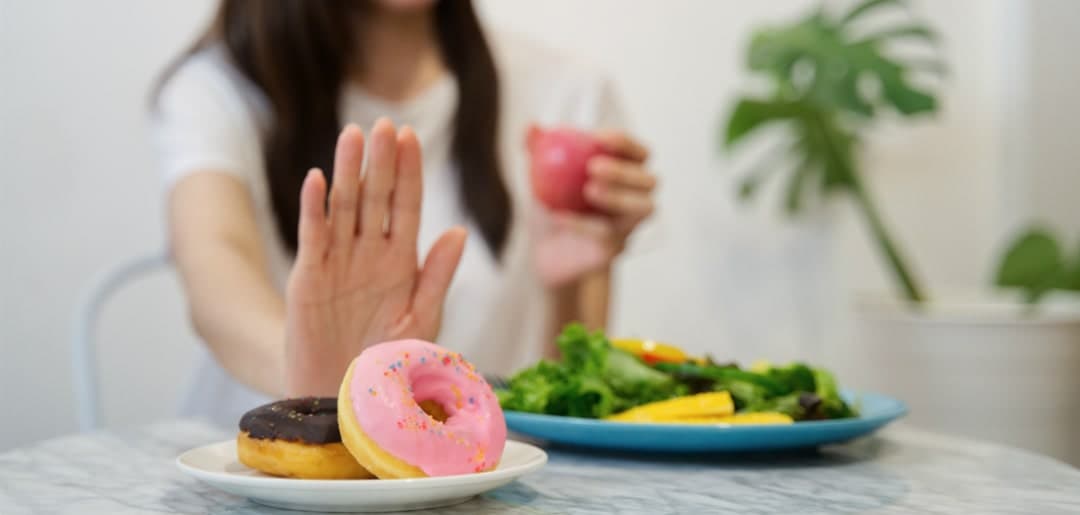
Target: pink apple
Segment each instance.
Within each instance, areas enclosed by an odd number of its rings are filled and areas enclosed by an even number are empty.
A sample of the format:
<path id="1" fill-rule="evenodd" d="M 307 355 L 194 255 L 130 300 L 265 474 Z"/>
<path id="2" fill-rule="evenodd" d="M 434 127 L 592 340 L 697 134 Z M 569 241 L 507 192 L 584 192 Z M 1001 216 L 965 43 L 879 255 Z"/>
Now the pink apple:
<path id="1" fill-rule="evenodd" d="M 601 145 L 595 138 L 584 132 L 571 128 L 561 127 L 546 130 L 532 125 L 527 134 L 527 145 L 531 158 L 531 180 L 534 193 L 541 202 L 553 210 L 560 211 L 589 212 L 594 211 L 584 197 L 584 187 L 588 179 L 587 164 L 592 157 L 605 153 Z"/>

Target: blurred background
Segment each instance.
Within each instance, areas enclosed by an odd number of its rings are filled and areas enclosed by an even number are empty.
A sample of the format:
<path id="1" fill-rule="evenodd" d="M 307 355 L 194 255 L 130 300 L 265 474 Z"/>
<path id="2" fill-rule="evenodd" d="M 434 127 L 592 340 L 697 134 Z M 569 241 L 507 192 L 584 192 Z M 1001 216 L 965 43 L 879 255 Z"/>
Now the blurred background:
<path id="1" fill-rule="evenodd" d="M 737 96 L 747 88 L 746 46 L 755 27 L 792 19 L 817 3 L 799 0 L 757 2 L 688 0 L 662 1 L 478 0 L 487 26 L 518 32 L 596 62 L 614 78 L 636 134 L 653 147 L 653 167 L 662 176 L 659 216 L 620 269 L 613 334 L 652 337 L 727 359 L 811 359 L 839 368 L 841 383 L 845 382 L 845 357 L 858 339 L 852 293 L 892 291 L 890 276 L 869 244 L 861 220 L 842 198 L 792 219 L 785 216 L 774 190 L 751 204 L 738 204 L 736 165 L 719 152 L 719 132 Z M 10 419 L 0 426 L 0 450 L 76 430 L 69 350 L 76 305 L 95 277 L 113 264 L 164 249 L 162 185 L 145 129 L 148 90 L 160 71 L 203 28 L 217 2 L 0 0 L 0 287 L 0 387 Z M 940 83 L 941 108 L 934 118 L 901 126 L 888 123 L 870 136 L 865 158 L 869 187 L 923 280 L 937 290 L 973 291 L 988 284 L 1002 247 L 1017 229 L 1038 219 L 1066 235 L 1080 235 L 1080 147 L 1072 141 L 1080 131 L 1080 66 L 1076 65 L 1080 3 L 1073 0 L 923 0 L 911 8 L 939 31 L 948 74 Z M 176 278 L 166 270 L 123 290 L 106 308 L 97 333 L 106 425 L 122 427 L 167 417 L 173 412 L 198 343 L 190 330 Z"/>

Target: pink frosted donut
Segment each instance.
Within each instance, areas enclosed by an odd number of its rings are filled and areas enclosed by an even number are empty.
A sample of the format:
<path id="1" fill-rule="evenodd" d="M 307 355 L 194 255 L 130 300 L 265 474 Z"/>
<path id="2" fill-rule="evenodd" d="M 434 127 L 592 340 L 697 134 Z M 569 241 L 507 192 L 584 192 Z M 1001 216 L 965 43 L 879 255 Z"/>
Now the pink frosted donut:
<path id="1" fill-rule="evenodd" d="M 498 464 L 505 444 L 507 431 L 502 410 L 491 388 L 473 366 L 459 354 L 422 340 L 400 340 L 376 345 L 364 350 L 350 365 L 339 393 L 339 423 L 343 442 L 359 463 L 382 479 L 462 474 L 491 470 Z"/>

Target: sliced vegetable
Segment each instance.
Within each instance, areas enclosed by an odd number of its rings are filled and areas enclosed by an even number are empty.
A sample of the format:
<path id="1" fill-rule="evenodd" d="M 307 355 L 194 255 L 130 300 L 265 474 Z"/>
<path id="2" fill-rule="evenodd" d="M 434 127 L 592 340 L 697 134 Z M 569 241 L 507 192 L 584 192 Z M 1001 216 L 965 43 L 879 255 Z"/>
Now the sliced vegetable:
<path id="1" fill-rule="evenodd" d="M 639 358 L 647 364 L 653 364 L 661 362 L 674 363 L 682 363 L 692 359 L 681 349 L 668 344 L 656 342 L 651 340 L 631 339 L 614 339 L 610 341 L 615 348 L 629 353 Z"/>
<path id="2" fill-rule="evenodd" d="M 623 421 L 656 422 L 685 418 L 724 417 L 734 414 L 734 405 L 729 392 L 711 392 L 681 397 L 647 404 L 607 417 L 606 420 Z"/>
<path id="3" fill-rule="evenodd" d="M 738 413 L 724 417 L 694 417 L 660 422 L 663 423 L 668 422 L 672 423 L 689 424 L 745 425 L 779 425 L 792 424 L 795 420 L 786 414 L 780 413 L 760 412 L 762 413 Z"/>

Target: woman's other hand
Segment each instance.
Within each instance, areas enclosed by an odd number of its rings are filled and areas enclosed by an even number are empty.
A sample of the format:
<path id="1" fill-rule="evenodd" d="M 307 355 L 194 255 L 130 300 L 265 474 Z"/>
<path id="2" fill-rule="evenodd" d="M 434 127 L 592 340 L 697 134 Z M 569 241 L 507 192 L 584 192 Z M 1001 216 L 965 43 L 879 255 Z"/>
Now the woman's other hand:
<path id="1" fill-rule="evenodd" d="M 589 274 L 607 269 L 614 260 L 625 248 L 627 240 L 636 228 L 653 213 L 655 206 L 653 196 L 657 183 L 656 176 L 645 167 L 649 151 L 633 138 L 620 131 L 599 131 L 593 134 L 601 144 L 608 155 L 594 156 L 588 163 L 589 178 L 584 189 L 585 199 L 602 214 L 593 215 L 564 212 L 552 213 L 544 223 L 536 250 L 537 266 L 542 279 L 550 288 L 560 288 L 571 284 Z"/>

